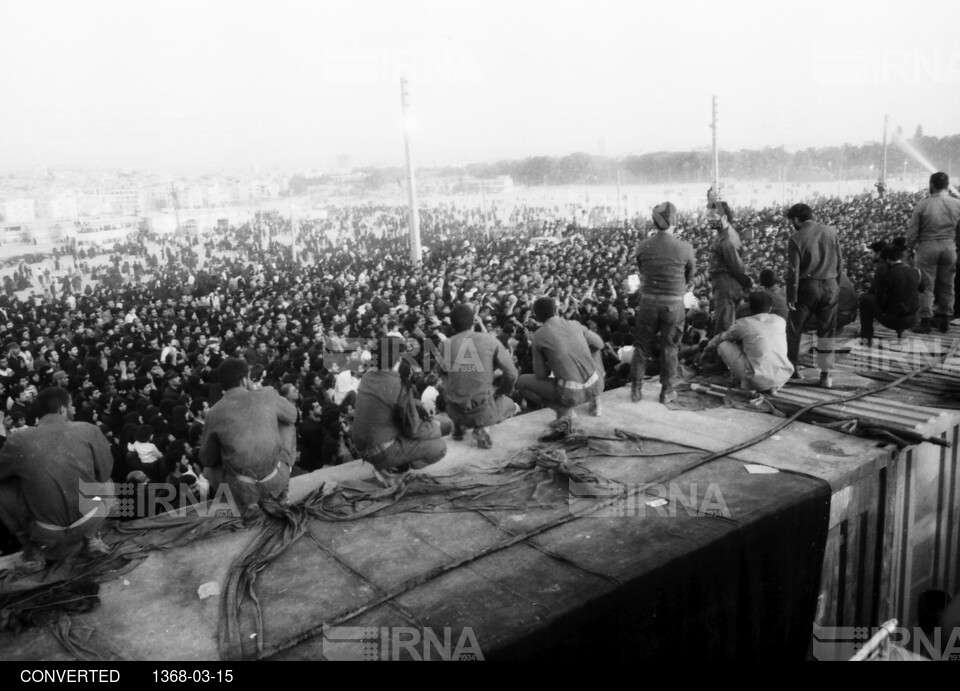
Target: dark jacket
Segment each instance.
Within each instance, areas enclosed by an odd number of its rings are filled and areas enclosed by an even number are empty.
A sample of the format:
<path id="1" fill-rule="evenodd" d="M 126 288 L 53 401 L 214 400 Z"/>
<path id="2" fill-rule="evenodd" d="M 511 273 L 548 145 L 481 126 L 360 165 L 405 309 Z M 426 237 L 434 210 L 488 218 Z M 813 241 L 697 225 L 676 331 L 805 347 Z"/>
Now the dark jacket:
<path id="1" fill-rule="evenodd" d="M 891 265 L 881 276 L 877 286 L 877 304 L 882 314 L 894 318 L 913 318 L 918 314 L 920 307 L 920 296 L 924 288 L 920 270 L 903 263 Z"/>
<path id="2" fill-rule="evenodd" d="M 786 287 L 787 299 L 789 303 L 796 303 L 799 281 L 805 279 L 833 279 L 839 283 L 843 268 L 842 257 L 838 234 L 835 228 L 819 224 L 811 220 L 802 224 L 790 238 L 788 242 L 788 261 Z"/>
<path id="3" fill-rule="evenodd" d="M 105 483 L 110 481 L 114 461 L 109 443 L 99 429 L 91 423 L 69 421 L 58 413 L 43 415 L 35 427 L 19 430 L 10 436 L 0 452 L 0 482 L 16 477 L 32 518 L 60 527 L 69 526 L 91 510 L 91 497 L 102 492 L 93 485 L 86 491 L 82 483 Z"/>
<path id="4" fill-rule="evenodd" d="M 682 296 L 687 292 L 687 287 L 692 281 L 696 269 L 694 248 L 688 243 L 665 231 L 659 231 L 640 243 L 636 260 L 642 279 L 641 291 L 645 295 Z"/>

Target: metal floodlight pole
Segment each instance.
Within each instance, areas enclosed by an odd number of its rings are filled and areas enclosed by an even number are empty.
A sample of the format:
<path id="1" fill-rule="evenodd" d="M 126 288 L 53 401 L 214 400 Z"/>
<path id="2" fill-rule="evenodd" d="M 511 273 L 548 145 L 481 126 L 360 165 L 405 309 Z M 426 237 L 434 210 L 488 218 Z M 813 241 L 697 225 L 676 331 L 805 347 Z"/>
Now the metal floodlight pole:
<path id="1" fill-rule="evenodd" d="M 880 177 L 880 182 L 885 184 L 885 180 L 887 171 L 887 158 L 888 136 L 888 124 L 889 116 L 885 114 L 884 123 L 883 144 Z"/>
<path id="2" fill-rule="evenodd" d="M 717 132 L 718 115 L 717 98 L 715 94 L 712 98 L 712 125 L 711 123 L 712 135 L 713 165 L 713 185 L 714 191 L 718 200 L 722 198 L 720 192 L 719 160 L 719 156 Z"/>
<path id="3" fill-rule="evenodd" d="M 410 255 L 412 265 L 419 265 L 422 259 L 419 226 L 414 168 L 410 150 L 410 123 L 408 111 L 409 106 L 408 97 L 408 79 L 401 77 L 401 101 L 404 124 L 404 141 L 408 179 L 409 215 Z"/>
<path id="4" fill-rule="evenodd" d="M 619 226 L 623 219 L 623 215 L 621 211 L 622 192 L 621 191 L 621 170 L 618 166 L 617 175 L 617 225 Z"/>
<path id="5" fill-rule="evenodd" d="M 296 217 L 294 207 L 291 203 L 291 257 L 293 262 L 297 263 L 297 247 L 296 224 Z"/>
<path id="6" fill-rule="evenodd" d="M 180 229 L 179 199 L 175 187 L 174 183 L 171 183 L 171 196 L 173 200 L 174 204 L 176 224 L 176 233 L 179 233 Z"/>
<path id="7" fill-rule="evenodd" d="M 484 228 L 485 233 L 489 234 L 489 228 L 487 212 L 486 207 L 485 192 L 485 188 L 483 179 L 481 177 L 480 181 L 480 185 L 482 208 L 482 213 Z"/>

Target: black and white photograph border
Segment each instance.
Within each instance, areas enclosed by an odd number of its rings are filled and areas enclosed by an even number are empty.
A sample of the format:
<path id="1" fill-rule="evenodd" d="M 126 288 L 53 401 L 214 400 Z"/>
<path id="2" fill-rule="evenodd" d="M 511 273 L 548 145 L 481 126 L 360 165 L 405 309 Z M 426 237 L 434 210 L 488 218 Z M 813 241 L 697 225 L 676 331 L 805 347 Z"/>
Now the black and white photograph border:
<path id="1" fill-rule="evenodd" d="M 146 683 L 235 683 L 245 661 L 487 661 L 718 662 L 960 659 L 960 323 L 956 263 L 960 234 L 960 45 L 956 40 L 960 4 L 923 9 L 900 0 L 803 3 L 490 0 L 484 3 L 173 0 L 162 3 L 51 0 L 7 5 L 0 26 L 0 545 L 0 652 L 16 683 L 128 681 L 130 661 Z"/>

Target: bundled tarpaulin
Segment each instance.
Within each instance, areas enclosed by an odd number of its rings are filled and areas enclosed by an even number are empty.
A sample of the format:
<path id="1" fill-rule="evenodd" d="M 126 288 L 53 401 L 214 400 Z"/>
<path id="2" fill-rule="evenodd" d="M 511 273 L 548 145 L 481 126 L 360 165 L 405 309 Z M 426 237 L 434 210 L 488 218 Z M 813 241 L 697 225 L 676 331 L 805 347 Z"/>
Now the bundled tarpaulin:
<path id="1" fill-rule="evenodd" d="M 80 613 L 90 611 L 99 604 L 99 584 L 89 578 L 81 578 L 43 586 L 43 585 L 10 593 L 0 594 L 0 631 L 10 631 L 17 632 L 27 627 L 47 625 L 58 620 L 67 613 Z"/>

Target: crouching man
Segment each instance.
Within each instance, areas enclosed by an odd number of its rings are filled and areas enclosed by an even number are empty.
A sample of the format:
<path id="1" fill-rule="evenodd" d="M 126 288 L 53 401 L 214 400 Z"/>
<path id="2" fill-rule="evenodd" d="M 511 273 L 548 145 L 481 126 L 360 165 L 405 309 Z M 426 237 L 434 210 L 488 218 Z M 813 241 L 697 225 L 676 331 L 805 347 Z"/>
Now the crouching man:
<path id="1" fill-rule="evenodd" d="M 94 424 L 72 421 L 74 410 L 69 392 L 61 386 L 41 390 L 35 401 L 39 421 L 35 427 L 26 428 L 10 436 L 0 452 L 0 519 L 23 547 L 22 571 L 35 573 L 45 569 L 47 558 L 60 559 L 70 556 L 73 548 L 82 542 L 84 554 L 89 557 L 105 556 L 110 551 L 99 537 L 100 528 L 110 511 L 109 499 L 113 492 L 104 491 L 105 497 L 97 496 L 98 487 L 110 483 L 113 460 L 109 442 Z"/>
<path id="2" fill-rule="evenodd" d="M 241 358 L 228 358 L 218 366 L 217 375 L 224 392 L 223 397 L 209 410 L 201 439 L 199 457 L 212 488 L 225 481 L 246 525 L 255 523 L 260 519 L 261 509 L 275 515 L 282 513 L 286 504 L 291 467 L 296 459 L 296 407 L 271 387 L 258 390 L 248 390 L 248 364 Z"/>
<path id="3" fill-rule="evenodd" d="M 446 455 L 446 442 L 440 437 L 449 432 L 450 424 L 448 420 L 445 429 L 439 420 L 429 418 L 421 413 L 422 418 L 412 424 L 412 429 L 406 430 L 401 426 L 404 415 L 409 419 L 410 398 L 412 394 L 409 383 L 402 380 L 400 372 L 403 361 L 404 340 L 397 337 L 384 337 L 379 340 L 377 358 L 378 369 L 367 370 L 359 382 L 351 437 L 362 459 L 372 464 L 378 473 L 398 474 L 410 469 L 419 469 L 441 460 Z"/>
<path id="4" fill-rule="evenodd" d="M 534 316 L 542 324 L 533 335 L 531 344 L 534 374 L 526 374 L 519 377 L 517 388 L 528 401 L 554 410 L 557 418 L 550 425 L 551 431 L 541 436 L 540 441 L 559 441 L 573 430 L 574 407 L 589 403 L 591 415 L 600 415 L 599 397 L 605 388 L 601 355 L 604 344 L 601 338 L 579 323 L 566 320 L 558 316 L 554 299 L 544 296 L 534 302 Z"/>
<path id="5" fill-rule="evenodd" d="M 886 267 L 877 280 L 875 295 L 865 294 L 860 299 L 861 338 L 865 340 L 868 347 L 872 345 L 875 321 L 901 334 L 905 330 L 917 324 L 921 307 L 921 298 L 926 287 L 920 270 L 904 263 L 903 259 L 904 249 L 896 245 L 891 245 L 883 248 L 881 255 Z"/>
<path id="6" fill-rule="evenodd" d="M 515 415 L 518 407 L 510 397 L 518 377 L 518 372 L 511 355 L 494 335 L 474 331 L 475 317 L 473 309 L 466 303 L 454 307 L 451 313 L 451 322 L 456 334 L 443 343 L 443 369 L 447 378 L 445 393 L 446 412 L 454 423 L 453 440 L 463 439 L 464 428 L 472 428 L 474 438 L 480 448 L 491 448 L 493 444 L 487 428 Z M 501 372 L 499 385 L 494 387 L 494 377 L 497 370 Z"/>
<path id="7" fill-rule="evenodd" d="M 793 372 L 793 366 L 788 357 L 786 334 L 787 323 L 783 318 L 771 312 L 773 301 L 767 292 L 753 292 L 749 298 L 751 315 L 736 320 L 730 328 L 714 337 L 705 347 L 716 350 L 742 389 L 767 393 L 773 393 L 789 380 Z"/>

